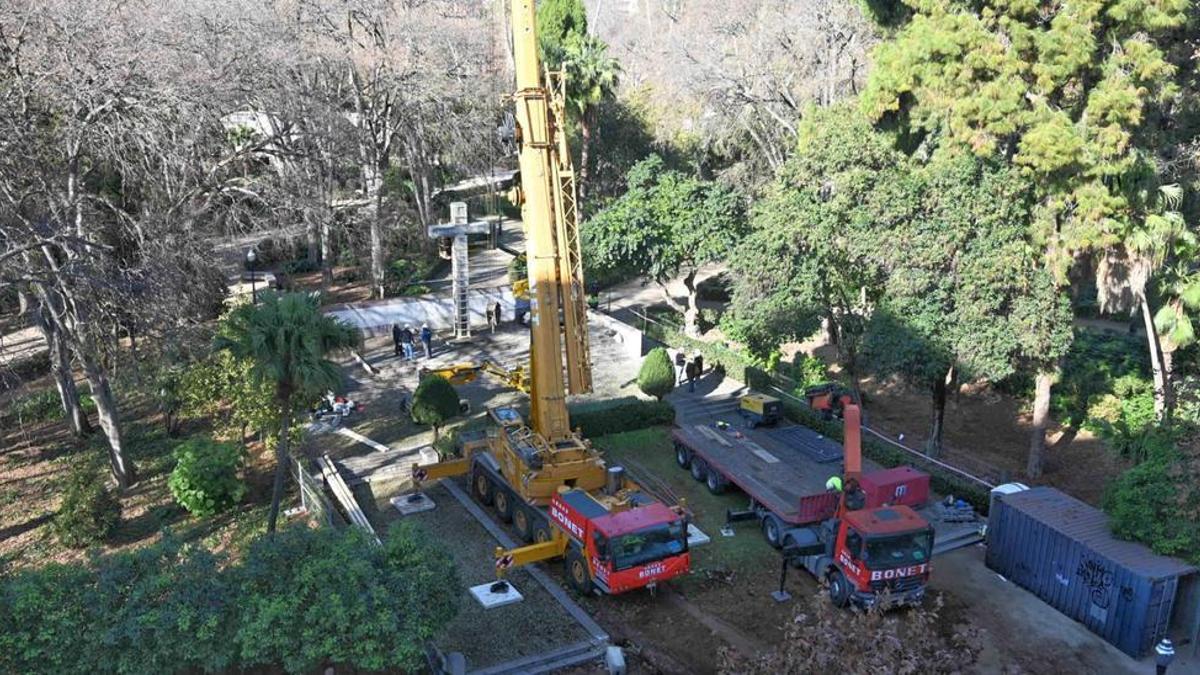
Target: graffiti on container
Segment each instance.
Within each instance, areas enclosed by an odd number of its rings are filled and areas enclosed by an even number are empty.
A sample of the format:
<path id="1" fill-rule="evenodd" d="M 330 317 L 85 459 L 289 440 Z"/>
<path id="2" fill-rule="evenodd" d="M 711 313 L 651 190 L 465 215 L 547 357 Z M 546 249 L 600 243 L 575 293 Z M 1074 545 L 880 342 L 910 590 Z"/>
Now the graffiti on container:
<path id="1" fill-rule="evenodd" d="M 1133 588 L 1129 586 L 1122 586 L 1120 594 L 1122 600 L 1128 602 L 1133 600 L 1134 594 Z"/>
<path id="2" fill-rule="evenodd" d="M 1092 603 L 1102 608 L 1107 608 L 1110 601 L 1109 592 L 1113 583 L 1113 575 L 1101 562 L 1094 560 L 1081 561 L 1076 571 L 1076 575 L 1082 578 L 1083 582 L 1089 589 L 1089 597 Z"/>

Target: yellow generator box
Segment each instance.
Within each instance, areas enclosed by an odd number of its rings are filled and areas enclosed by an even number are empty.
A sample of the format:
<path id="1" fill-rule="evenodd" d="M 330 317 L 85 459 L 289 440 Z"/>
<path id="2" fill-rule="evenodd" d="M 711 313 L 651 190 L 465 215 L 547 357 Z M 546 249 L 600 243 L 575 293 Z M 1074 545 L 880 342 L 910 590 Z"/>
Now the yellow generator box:
<path id="1" fill-rule="evenodd" d="M 775 424 L 781 418 L 782 410 L 781 401 L 777 398 L 762 394 L 755 393 L 742 396 L 740 400 L 739 413 L 746 419 L 748 427 L 753 428 L 759 424 L 770 425 Z"/>

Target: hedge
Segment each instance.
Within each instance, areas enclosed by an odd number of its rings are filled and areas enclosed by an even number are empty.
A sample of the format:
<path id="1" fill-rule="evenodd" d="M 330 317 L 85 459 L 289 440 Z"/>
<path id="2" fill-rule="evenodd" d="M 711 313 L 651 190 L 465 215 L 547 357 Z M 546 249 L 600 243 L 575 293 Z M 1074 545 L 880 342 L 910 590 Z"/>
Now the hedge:
<path id="1" fill-rule="evenodd" d="M 693 339 L 657 324 L 648 324 L 647 334 L 659 341 L 689 352 L 700 351 L 708 363 L 722 368 L 727 376 L 745 383 L 755 390 L 766 391 L 771 387 L 787 390 L 791 388 L 741 353 L 723 345 Z M 944 495 L 952 495 L 969 503 L 981 514 L 986 514 L 989 503 L 989 492 L 981 486 L 947 471 L 918 457 L 865 434 L 862 443 L 863 455 L 886 468 L 905 465 L 914 465 L 930 475 L 932 489 Z M 807 407 L 783 396 L 784 415 L 793 422 L 803 425 L 840 442 L 843 437 L 842 424 L 828 421 Z"/>
<path id="2" fill-rule="evenodd" d="M 569 411 L 572 427 L 580 429 L 585 437 L 589 438 L 673 423 L 675 418 L 675 410 L 669 402 L 642 399 L 632 396 L 600 401 L 590 401 L 569 405 Z"/>

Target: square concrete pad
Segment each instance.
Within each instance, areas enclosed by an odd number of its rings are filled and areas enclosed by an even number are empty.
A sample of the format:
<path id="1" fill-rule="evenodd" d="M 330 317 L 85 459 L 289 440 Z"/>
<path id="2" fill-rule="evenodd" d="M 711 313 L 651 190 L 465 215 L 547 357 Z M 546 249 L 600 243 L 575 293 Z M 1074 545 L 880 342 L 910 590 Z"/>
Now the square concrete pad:
<path id="1" fill-rule="evenodd" d="M 493 592 L 492 587 L 495 582 L 491 582 L 474 586 L 469 589 L 470 594 L 486 609 L 491 609 L 520 602 L 524 599 L 511 583 L 507 584 L 503 593 Z"/>
<path id="2" fill-rule="evenodd" d="M 404 493 L 391 498 L 389 501 L 402 515 L 410 515 L 431 510 L 435 508 L 435 504 L 433 500 L 423 493 L 419 492 L 413 493 Z"/>

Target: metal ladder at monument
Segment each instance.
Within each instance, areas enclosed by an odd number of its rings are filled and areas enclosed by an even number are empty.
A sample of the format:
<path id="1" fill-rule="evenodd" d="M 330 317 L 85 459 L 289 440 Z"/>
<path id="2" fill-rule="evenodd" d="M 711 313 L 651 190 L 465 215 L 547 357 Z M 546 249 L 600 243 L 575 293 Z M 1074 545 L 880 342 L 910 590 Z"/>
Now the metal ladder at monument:
<path id="1" fill-rule="evenodd" d="M 469 338 L 471 333 L 468 294 L 469 280 L 469 271 L 468 238 L 465 234 L 454 236 L 452 247 L 452 291 L 454 299 L 454 329 L 456 338 Z"/>

